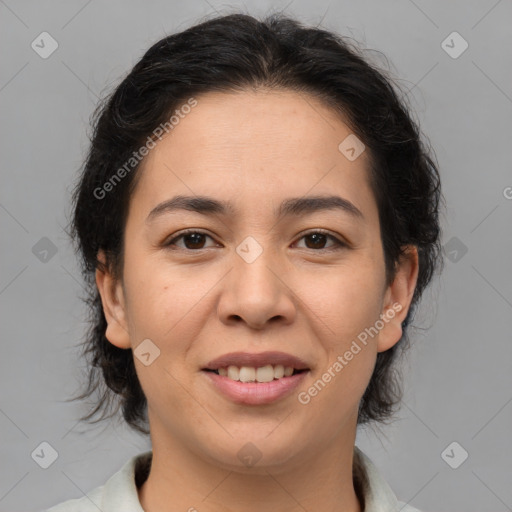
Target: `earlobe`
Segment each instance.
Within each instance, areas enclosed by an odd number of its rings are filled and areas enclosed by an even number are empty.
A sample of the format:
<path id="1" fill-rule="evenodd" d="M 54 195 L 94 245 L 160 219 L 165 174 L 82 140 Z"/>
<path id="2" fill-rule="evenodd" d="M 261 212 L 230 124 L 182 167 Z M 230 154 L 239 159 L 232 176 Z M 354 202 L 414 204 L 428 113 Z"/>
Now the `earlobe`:
<path id="1" fill-rule="evenodd" d="M 108 341 L 119 348 L 127 349 L 131 347 L 126 318 L 124 294 L 121 282 L 113 277 L 106 264 L 106 258 L 101 250 L 97 257 L 103 264 L 105 270 L 97 268 L 95 275 L 96 284 L 101 297 L 103 310 L 107 323 L 105 335 Z"/>
<path id="2" fill-rule="evenodd" d="M 409 311 L 417 281 L 419 269 L 419 261 L 417 247 L 413 246 L 409 246 L 404 254 L 400 259 L 393 283 L 387 288 L 384 301 L 385 305 L 381 315 L 384 325 L 379 333 L 377 347 L 378 352 L 383 352 L 389 349 L 399 341 L 403 333 L 403 323 Z"/>

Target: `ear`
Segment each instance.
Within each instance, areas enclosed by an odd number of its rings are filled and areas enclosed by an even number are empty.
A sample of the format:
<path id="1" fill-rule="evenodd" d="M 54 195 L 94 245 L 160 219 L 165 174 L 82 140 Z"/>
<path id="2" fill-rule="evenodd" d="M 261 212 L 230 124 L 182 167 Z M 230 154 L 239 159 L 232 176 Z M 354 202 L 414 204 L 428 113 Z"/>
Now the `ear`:
<path id="1" fill-rule="evenodd" d="M 126 318 L 124 291 L 120 280 L 114 278 L 106 263 L 106 258 L 102 250 L 98 254 L 98 258 L 103 264 L 105 271 L 97 268 L 95 276 L 96 280 L 96 284 L 101 297 L 104 314 L 108 325 L 105 334 L 110 343 L 120 348 L 126 349 L 131 347 Z"/>
<path id="2" fill-rule="evenodd" d="M 416 284 L 419 270 L 419 261 L 417 247 L 413 246 L 408 246 L 405 253 L 400 257 L 395 277 L 392 284 L 390 284 L 386 290 L 383 303 L 384 305 L 381 315 L 385 326 L 379 331 L 377 347 L 378 352 L 384 352 L 396 344 L 402 336 L 402 323 L 405 319 L 409 310 Z"/>

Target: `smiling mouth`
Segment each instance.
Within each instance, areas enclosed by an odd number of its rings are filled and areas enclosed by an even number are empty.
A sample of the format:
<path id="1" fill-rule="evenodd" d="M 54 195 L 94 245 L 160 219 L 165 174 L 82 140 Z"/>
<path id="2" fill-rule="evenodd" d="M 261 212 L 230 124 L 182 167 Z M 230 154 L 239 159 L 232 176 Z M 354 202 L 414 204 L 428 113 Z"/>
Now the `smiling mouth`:
<path id="1" fill-rule="evenodd" d="M 221 367 L 217 369 L 204 369 L 204 371 L 211 372 L 233 381 L 238 381 L 244 383 L 267 383 L 275 380 L 284 379 L 300 373 L 308 371 L 307 369 L 297 369 L 290 366 L 278 365 L 271 365 L 269 364 L 258 368 L 254 367 L 244 366 L 239 367 L 237 366 L 231 365 L 227 367 Z"/>

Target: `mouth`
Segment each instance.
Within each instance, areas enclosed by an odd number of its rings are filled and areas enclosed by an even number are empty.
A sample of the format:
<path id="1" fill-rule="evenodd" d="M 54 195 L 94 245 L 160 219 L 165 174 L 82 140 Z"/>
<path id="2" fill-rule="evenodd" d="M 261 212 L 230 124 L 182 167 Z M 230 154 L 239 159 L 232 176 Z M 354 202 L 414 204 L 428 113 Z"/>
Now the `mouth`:
<path id="1" fill-rule="evenodd" d="M 300 358 L 281 352 L 269 352 L 254 354 L 238 352 L 222 356 L 210 362 L 206 367 L 202 368 L 203 372 L 218 391 L 236 403 L 242 404 L 259 405 L 273 402 L 288 395 L 299 385 L 310 370 L 309 366 Z"/>
<path id="2" fill-rule="evenodd" d="M 203 371 L 211 372 L 223 377 L 226 377 L 231 380 L 246 383 L 256 382 L 261 383 L 266 383 L 275 380 L 289 377 L 308 371 L 307 369 L 298 369 L 290 366 L 276 365 L 271 365 L 269 364 L 258 368 L 254 367 L 244 366 L 240 367 L 232 365 L 225 367 L 221 367 L 215 370 L 205 369 Z"/>
<path id="3" fill-rule="evenodd" d="M 263 383 L 278 379 L 289 377 L 310 369 L 307 363 L 298 357 L 287 353 L 286 352 L 268 352 L 258 353 L 236 352 L 223 355 L 209 362 L 202 370 L 212 372 L 235 381 L 246 382 L 258 382 Z"/>

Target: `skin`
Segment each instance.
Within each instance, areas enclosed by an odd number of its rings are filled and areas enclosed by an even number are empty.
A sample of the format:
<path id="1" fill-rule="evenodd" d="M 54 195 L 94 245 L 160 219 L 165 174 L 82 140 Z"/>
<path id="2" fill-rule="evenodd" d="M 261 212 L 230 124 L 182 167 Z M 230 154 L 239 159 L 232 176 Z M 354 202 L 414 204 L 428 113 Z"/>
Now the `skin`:
<path id="1" fill-rule="evenodd" d="M 386 284 L 377 205 L 368 183 L 368 151 L 350 162 L 337 147 L 352 131 L 335 113 L 314 98 L 286 90 L 261 90 L 238 93 L 210 93 L 197 97 L 198 104 L 145 158 L 137 186 L 131 198 L 125 231 L 125 254 L 122 278 L 116 281 L 111 273 L 97 271 L 96 278 L 108 324 L 106 336 L 117 348 L 134 349 L 147 338 L 160 349 L 160 355 L 147 367 L 135 356 L 137 374 L 147 398 L 154 461 L 149 476 L 138 492 L 145 512 L 197 510 L 202 511 L 362 511 L 352 480 L 352 466 L 359 402 L 371 377 L 377 354 L 390 348 L 399 341 L 418 275 L 417 249 L 410 247 L 390 285 Z M 214 388 L 201 370 L 213 358 L 236 350 L 257 353 L 269 350 L 283 351 L 303 358 L 311 369 L 298 391 L 270 405 L 242 405 L 233 403 Z M 297 392 L 309 389 L 363 331 L 396 303 L 403 307 L 306 406 L 298 402 Z M 350 201 L 364 214 L 361 221 L 340 210 L 319 211 L 276 220 L 274 212 L 284 199 L 314 195 L 337 195 Z M 205 215 L 189 211 L 168 212 L 147 221 L 151 209 L 177 195 L 202 195 L 233 202 L 238 215 Z M 254 238 L 264 250 L 254 262 L 248 264 L 235 250 L 248 235 Z M 256 465 L 248 468 L 236 455 L 250 441 L 262 455 Z M 188 228 L 196 228 L 209 236 L 178 239 L 173 247 L 164 245 Z M 334 238 L 311 239 L 315 229 L 323 229 L 348 245 L 337 248 Z"/>

